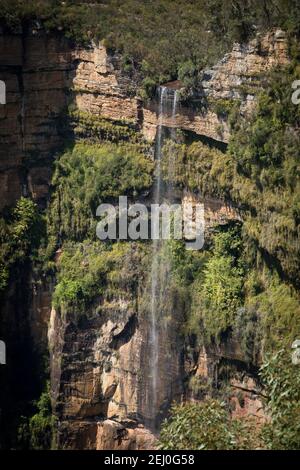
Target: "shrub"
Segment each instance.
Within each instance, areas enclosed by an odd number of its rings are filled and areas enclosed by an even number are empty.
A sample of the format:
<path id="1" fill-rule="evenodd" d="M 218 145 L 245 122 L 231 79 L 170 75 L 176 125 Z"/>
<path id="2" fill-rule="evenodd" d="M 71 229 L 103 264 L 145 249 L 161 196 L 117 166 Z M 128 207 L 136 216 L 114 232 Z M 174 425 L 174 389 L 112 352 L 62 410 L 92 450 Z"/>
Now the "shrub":
<path id="1" fill-rule="evenodd" d="M 160 435 L 160 447 L 164 450 L 231 450 L 253 448 L 256 444 L 254 441 L 254 435 L 250 436 L 249 432 L 250 424 L 253 431 L 253 423 L 248 422 L 243 424 L 241 421 L 231 419 L 229 414 L 225 407 L 225 404 L 213 399 L 209 399 L 199 403 L 188 403 L 172 406 L 170 414 L 170 418 L 163 423 Z"/>
<path id="2" fill-rule="evenodd" d="M 208 259 L 199 278 L 196 279 L 192 287 L 192 299 L 191 316 L 196 317 L 203 326 L 203 334 L 209 343 L 211 338 L 220 339 L 221 334 L 232 328 L 238 308 L 241 306 L 243 298 L 243 289 L 244 271 L 243 264 L 240 258 L 241 254 L 241 240 L 238 228 L 232 228 L 225 232 L 216 233 L 213 240 L 214 244 L 211 255 Z"/>
<path id="3" fill-rule="evenodd" d="M 55 419 L 52 413 L 51 403 L 50 396 L 49 383 L 46 389 L 41 395 L 39 399 L 36 403 L 37 413 L 32 416 L 29 421 L 30 443 L 30 447 L 35 450 L 46 450 L 51 448 L 53 436 L 53 430 Z"/>
<path id="4" fill-rule="evenodd" d="M 95 239 L 96 217 L 96 210 L 98 205 L 103 202 L 112 202 L 120 195 L 137 196 L 137 194 L 150 188 L 152 181 L 152 174 L 153 164 L 134 144 L 114 144 L 108 143 L 99 145 L 83 144 L 76 144 L 73 149 L 67 151 L 58 159 L 53 179 L 54 190 L 49 212 L 49 233 L 54 234 L 59 234 L 61 240 L 65 239 L 82 241 L 86 238 Z"/>
<path id="5" fill-rule="evenodd" d="M 98 242 L 70 243 L 64 245 L 62 254 L 58 263 L 57 283 L 53 297 L 53 303 L 56 308 L 61 308 L 64 312 L 68 309 L 80 313 L 86 312 L 87 307 L 92 306 L 94 301 L 101 298 L 109 299 L 111 295 L 116 298 L 120 295 L 130 298 L 132 293 L 137 289 L 141 266 L 143 266 L 143 259 L 146 255 L 146 248 L 142 244 L 126 243 L 114 243 L 110 245 Z"/>
<path id="6" fill-rule="evenodd" d="M 271 422 L 265 425 L 262 435 L 267 448 L 274 450 L 300 450 L 300 382 L 299 365 L 293 365 L 291 361 L 291 350 L 281 350 L 265 360 L 260 372 L 267 398 L 267 410 L 271 417 Z"/>
<path id="7" fill-rule="evenodd" d="M 16 264 L 24 263 L 33 253 L 38 248 L 39 242 L 44 230 L 43 220 L 38 211 L 37 205 L 30 199 L 22 197 L 17 202 L 15 206 L 6 217 L 0 218 L 0 239 L 1 243 L 0 254 L 0 292 L 6 288 L 9 278 L 9 273 L 12 266 Z"/>

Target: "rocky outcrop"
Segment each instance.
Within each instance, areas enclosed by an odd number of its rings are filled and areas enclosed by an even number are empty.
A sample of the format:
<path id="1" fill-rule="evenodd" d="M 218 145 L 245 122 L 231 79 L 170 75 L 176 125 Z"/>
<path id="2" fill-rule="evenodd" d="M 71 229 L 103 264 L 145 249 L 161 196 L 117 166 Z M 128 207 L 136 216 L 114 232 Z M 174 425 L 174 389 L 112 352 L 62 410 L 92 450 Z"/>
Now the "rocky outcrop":
<path id="1" fill-rule="evenodd" d="M 138 118 L 138 101 L 136 97 L 132 95 L 132 87 L 134 91 L 134 84 L 120 73 L 118 66 L 118 62 L 115 57 L 109 56 L 104 46 L 100 45 L 95 45 L 87 50 L 78 50 L 74 52 L 74 58 L 76 66 L 72 86 L 72 90 L 74 94 L 74 102 L 78 110 L 96 115 L 114 121 L 125 121 L 137 124 Z"/>
<path id="2" fill-rule="evenodd" d="M 51 166 L 57 150 L 70 131 L 66 118 L 68 105 L 73 104 L 80 111 L 112 121 L 129 123 L 141 131 L 148 140 L 154 141 L 158 123 L 157 102 L 145 105 L 137 98 L 134 83 L 121 74 L 117 56 L 110 56 L 102 44 L 94 45 L 87 49 L 74 49 L 65 38 L 45 36 L 41 33 L 0 37 L 1 59 L 0 78 L 6 82 L 7 104 L 0 107 L 0 138 L 2 145 L 0 152 L 0 209 L 15 202 L 23 194 L 29 194 L 42 205 L 47 201 L 52 171 Z M 142 314 L 140 292 L 136 297 L 125 291 L 120 298 L 100 299 L 95 308 L 80 316 L 75 312 L 59 312 L 52 309 L 48 336 L 51 356 L 51 385 L 53 408 L 58 420 L 58 447 L 72 449 L 139 449 L 155 447 L 155 436 L 147 427 L 153 426 L 151 386 L 151 369 L 149 319 Z M 241 101 L 241 113 L 251 113 L 261 81 L 260 75 L 275 66 L 287 64 L 287 43 L 283 31 L 274 31 L 245 46 L 235 45 L 233 51 L 211 70 L 205 72 L 202 84 L 205 107 L 200 110 L 179 106 L 175 118 L 168 115 L 162 116 L 162 124 L 168 127 L 176 127 L 222 142 L 228 142 L 230 131 L 226 116 L 215 109 L 216 103 Z M 164 341 L 159 344 L 158 359 L 160 370 L 157 385 L 157 422 L 163 417 L 173 399 L 180 400 L 186 393 L 184 382 L 190 375 L 219 382 L 221 361 L 229 361 L 231 365 L 244 362 L 243 354 L 233 342 L 219 350 L 202 351 L 190 361 L 184 354 L 184 338 L 180 336 L 180 308 L 175 299 L 172 313 L 173 317 L 157 327 L 164 330 Z M 45 333 L 51 310 L 51 287 L 33 283 L 29 320 L 20 300 L 15 312 L 19 314 L 37 345 L 45 348 Z M 233 409 L 236 415 L 251 414 L 261 417 L 260 392 L 250 373 L 241 375 L 239 370 L 231 380 Z M 239 218 L 239 213 L 221 201 L 207 198 L 204 202 L 207 228 Z M 183 204 L 194 200 L 191 194 L 184 194 Z M 16 297 L 15 292 L 9 298 L 10 303 Z M 6 311 L 15 310 L 13 304 Z"/>
<path id="3" fill-rule="evenodd" d="M 178 106 L 178 111 L 174 119 L 173 116 L 166 114 L 162 116 L 161 121 L 164 126 L 171 128 L 178 128 L 203 136 L 213 139 L 213 140 L 227 143 L 229 139 L 230 133 L 229 127 L 225 118 L 206 108 L 196 111 L 191 108 L 183 106 Z M 156 130 L 158 124 L 157 111 L 157 103 L 149 103 L 148 108 L 143 110 L 144 116 L 142 128 L 143 133 L 148 140 L 152 140 L 155 138 Z"/>
<path id="4" fill-rule="evenodd" d="M 59 420 L 58 435 L 58 448 L 131 449 L 152 448 L 156 439 L 149 430 L 145 429 L 143 423 L 150 422 L 149 396 L 151 372 L 148 343 L 149 331 L 149 321 L 138 314 L 137 310 L 133 310 L 129 299 L 123 298 L 107 303 L 106 301 L 96 308 L 97 314 L 91 312 L 89 316 L 74 317 L 74 313 L 64 315 L 52 310 L 49 332 L 49 338 L 51 361 L 51 384 L 54 411 Z M 164 383 L 160 383 L 160 403 L 170 404 L 170 399 L 176 395 L 175 389 L 170 396 L 169 375 L 161 378 Z M 168 365 L 178 361 L 180 347 L 175 346 L 173 357 L 169 357 L 172 351 L 167 335 L 161 355 L 168 353 Z M 179 372 L 172 369 L 172 380 L 179 376 Z"/>
<path id="5" fill-rule="evenodd" d="M 204 71 L 201 85 L 202 93 L 202 105 L 200 110 L 179 106 L 175 119 L 169 115 L 164 116 L 162 122 L 166 127 L 176 127 L 219 141 L 228 143 L 230 135 L 230 129 L 227 118 L 231 106 L 238 105 L 241 114 L 249 115 L 255 104 L 255 99 L 263 84 L 263 77 L 273 68 L 286 66 L 289 62 L 287 37 L 282 30 L 274 30 L 265 35 L 258 35 L 254 40 L 247 44 L 235 44 L 232 51 L 224 56 L 222 60 L 211 69 Z M 148 108 L 144 110 L 143 129 L 144 135 L 150 139 L 154 139 L 157 122 L 157 115 L 155 105 L 151 103 Z"/>
<path id="6" fill-rule="evenodd" d="M 157 448 L 157 440 L 149 430 L 145 429 L 143 425 L 141 424 L 133 428 L 127 428 L 116 422 L 111 420 L 106 420 L 97 424 L 96 449 L 99 450 L 151 450 Z"/>
<path id="7" fill-rule="evenodd" d="M 219 390 L 222 394 L 222 387 L 227 387 L 224 394 L 231 410 L 231 414 L 233 418 L 253 418 L 259 425 L 265 422 L 269 419 L 265 411 L 263 403 L 264 394 L 261 386 L 257 378 L 257 372 L 251 367 L 245 363 L 245 356 L 238 343 L 232 340 L 225 342 L 218 346 L 212 345 L 208 348 L 203 347 L 194 355 L 192 360 L 187 353 L 186 360 L 186 372 L 188 377 L 190 377 L 190 390 L 188 394 L 189 399 L 196 400 L 200 400 L 211 394 L 213 390 Z"/>
<path id="8" fill-rule="evenodd" d="M 0 36 L 0 74 L 6 85 L 6 104 L 0 106 L 1 119 L 0 136 L 1 149 L 0 154 L 0 209 L 7 205 L 11 205 L 23 194 L 30 192 L 35 200 L 43 201 L 48 195 L 51 173 L 51 162 L 54 150 L 62 143 L 59 126 L 59 117 L 61 112 L 66 109 L 71 65 L 71 52 L 68 41 L 62 38 L 19 34 L 21 35 Z"/>
<path id="9" fill-rule="evenodd" d="M 273 68 L 286 66 L 289 62 L 287 38 L 285 33 L 280 30 L 274 30 L 265 35 L 259 35 L 253 40 L 247 44 L 235 44 L 232 51 L 224 56 L 224 58 L 210 70 L 204 71 L 204 78 L 202 85 L 205 95 L 214 100 L 241 100 L 244 109 L 250 111 L 255 101 L 255 96 L 261 88 L 263 83 L 263 77 Z"/>
<path id="10" fill-rule="evenodd" d="M 205 230 L 208 231 L 213 228 L 220 225 L 225 225 L 232 221 L 241 221 L 242 219 L 237 209 L 230 204 L 218 199 L 210 197 L 203 197 L 194 194 L 188 191 L 184 191 L 181 197 L 183 212 L 185 212 L 185 207 L 189 205 L 193 207 L 197 204 L 203 204 L 204 212 L 204 218 Z"/>
<path id="11" fill-rule="evenodd" d="M 0 37 L 0 79 L 6 83 L 7 105 L 0 105 L 0 141 L 2 145 L 0 152 L 0 209 L 15 202 L 23 194 L 30 193 L 34 199 L 41 203 L 47 198 L 51 176 L 51 165 L 56 151 L 66 138 L 65 120 L 68 106 L 72 103 L 80 111 L 113 121 L 129 123 L 141 129 L 146 139 L 153 141 L 156 135 L 158 107 L 155 101 L 144 105 L 136 95 L 136 84 L 120 72 L 120 58 L 109 55 L 103 45 L 96 44 L 86 49 L 74 49 L 66 39 L 58 36 L 51 37 L 36 32 Z M 248 45 L 235 45 L 232 52 L 226 55 L 223 60 L 210 70 L 205 71 L 202 85 L 204 106 L 201 110 L 179 106 L 175 119 L 167 115 L 163 116 L 162 125 L 176 127 L 223 142 L 228 142 L 230 131 L 225 114 L 215 109 L 215 104 L 227 100 L 231 102 L 241 100 L 241 113 L 247 113 L 252 109 L 257 91 L 261 85 L 261 75 L 273 67 L 286 65 L 288 61 L 287 41 L 283 32 L 278 30 L 257 38 Z"/>

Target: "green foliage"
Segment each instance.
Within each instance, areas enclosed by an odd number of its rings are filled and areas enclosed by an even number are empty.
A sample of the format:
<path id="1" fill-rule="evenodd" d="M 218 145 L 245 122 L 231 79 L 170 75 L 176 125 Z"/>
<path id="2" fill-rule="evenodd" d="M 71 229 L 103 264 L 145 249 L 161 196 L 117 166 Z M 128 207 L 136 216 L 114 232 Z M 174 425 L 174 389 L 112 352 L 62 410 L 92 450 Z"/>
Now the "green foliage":
<path id="1" fill-rule="evenodd" d="M 57 284 L 53 296 L 53 303 L 56 308 L 60 308 L 64 311 L 76 310 L 79 314 L 85 312 L 86 308 L 93 305 L 94 300 L 104 297 L 107 301 L 112 294 L 115 299 L 120 294 L 126 297 L 126 291 L 130 293 L 134 292 L 137 287 L 140 275 L 139 271 L 143 265 L 142 259 L 146 254 L 145 247 L 131 243 L 115 243 L 111 245 L 105 244 L 98 242 L 92 243 L 87 242 L 83 243 L 66 243 L 63 248 L 63 252 L 58 263 Z"/>
<path id="2" fill-rule="evenodd" d="M 227 99 L 220 99 L 216 100 L 209 100 L 209 104 L 212 111 L 213 111 L 217 114 L 219 118 L 223 119 L 228 118 L 229 122 L 235 113 L 235 111 L 239 108 L 240 104 L 239 100 Z"/>
<path id="3" fill-rule="evenodd" d="M 69 112 L 69 117 L 75 133 L 76 137 L 91 141 L 97 141 L 101 140 L 113 142 L 118 142 L 129 141 L 133 143 L 140 143 L 142 150 L 143 144 L 146 149 L 146 144 L 144 143 L 141 135 L 137 132 L 133 123 L 125 121 L 121 121 L 117 123 L 99 116 L 90 114 L 89 113 L 76 110 Z"/>
<path id="4" fill-rule="evenodd" d="M 214 337 L 223 332 L 224 332 L 232 325 L 237 309 L 241 304 L 241 294 L 242 280 L 241 271 L 237 268 L 233 266 L 233 259 L 227 256 L 213 256 L 208 262 L 205 272 L 205 281 L 203 286 L 204 292 L 204 322 L 207 333 L 211 333 Z"/>
<path id="5" fill-rule="evenodd" d="M 299 366 L 293 365 L 291 361 L 291 350 L 281 350 L 277 353 L 266 360 L 261 368 L 260 374 L 264 385 L 264 389 L 267 396 L 267 409 L 271 417 L 271 422 L 265 425 L 262 434 L 264 440 L 267 448 L 274 450 L 300 450 L 300 379 Z"/>
<path id="6" fill-rule="evenodd" d="M 10 268 L 15 264 L 25 262 L 28 258 L 31 251 L 37 248 L 41 236 L 43 231 L 43 224 L 36 205 L 32 200 L 21 197 L 8 216 L 0 218 L 0 239 L 1 243 L 0 252 L 0 292 L 7 286 Z"/>
<path id="7" fill-rule="evenodd" d="M 184 144 L 178 144 L 168 140 L 164 146 L 163 152 L 164 158 L 162 162 L 162 170 L 164 179 L 169 183 L 174 184 L 182 188 L 187 188 L 193 191 L 201 192 L 204 195 L 214 195 L 227 198 L 230 193 L 234 167 L 230 156 L 217 149 L 208 147 L 200 142 L 194 142 L 190 145 Z M 171 172 L 168 167 L 168 156 L 171 152 L 174 163 Z"/>
<path id="8" fill-rule="evenodd" d="M 96 209 L 100 203 L 114 201 L 120 195 L 137 196 L 140 192 L 148 189 L 152 183 L 152 177 L 153 163 L 141 152 L 139 147 L 129 143 L 119 144 L 106 143 L 101 145 L 79 144 L 64 153 L 57 162 L 53 180 L 54 190 L 49 212 L 50 233 L 59 234 L 61 239 L 80 240 L 87 238 L 95 239 L 96 217 Z"/>
<path id="9" fill-rule="evenodd" d="M 19 259 L 24 257 L 28 251 L 33 245 L 37 245 L 40 234 L 40 218 L 36 204 L 32 200 L 22 197 L 17 203 L 12 213 L 12 228 L 11 235 L 13 244 L 17 250 L 15 256 Z"/>
<path id="10" fill-rule="evenodd" d="M 51 449 L 53 445 L 56 420 L 52 413 L 50 394 L 50 386 L 48 381 L 45 388 L 38 400 L 31 402 L 31 406 L 30 417 L 21 415 L 18 420 L 17 439 L 18 449 L 35 450 L 47 450 Z"/>
<path id="11" fill-rule="evenodd" d="M 249 449 L 255 447 L 253 434 L 249 435 L 249 426 L 237 420 L 232 420 L 224 404 L 218 401 L 210 399 L 199 403 L 189 403 L 178 405 L 174 405 L 171 409 L 170 418 L 163 423 L 160 436 L 160 447 L 164 450 L 224 450 Z"/>
<path id="12" fill-rule="evenodd" d="M 291 103 L 291 84 L 296 76 L 296 70 L 292 68 L 274 73 L 268 87 L 260 98 L 258 108 L 250 123 L 242 122 L 240 128 L 236 130 L 230 143 L 229 154 L 234 170 L 230 192 L 232 200 L 239 201 L 239 205 L 243 208 L 245 221 L 244 228 L 248 238 L 254 240 L 258 248 L 273 259 L 273 265 L 277 264 L 278 271 L 299 287 L 299 262 L 300 256 L 298 238 L 300 194 L 299 185 L 299 133 L 300 113 L 299 108 Z"/>
<path id="13" fill-rule="evenodd" d="M 194 96 L 197 92 L 197 88 L 199 84 L 201 77 L 201 72 L 205 65 L 204 62 L 201 63 L 199 58 L 196 62 L 190 59 L 179 65 L 178 70 L 178 79 L 182 82 L 184 89 L 180 93 L 180 97 L 181 101 L 188 101 L 189 97 Z"/>
<path id="14" fill-rule="evenodd" d="M 185 243 L 183 240 L 168 240 L 167 253 L 168 258 L 171 262 L 171 269 L 173 277 L 182 285 L 187 286 L 193 282 L 195 278 L 199 275 L 207 259 L 207 255 L 205 252 L 201 251 L 186 250 Z"/>
<path id="15" fill-rule="evenodd" d="M 195 450 L 246 449 L 299 450 L 300 446 L 300 381 L 299 366 L 293 365 L 291 359 L 291 348 L 281 350 L 265 359 L 259 374 L 263 385 L 266 404 L 266 411 L 271 419 L 260 427 L 255 420 L 237 420 L 231 418 L 223 403 L 211 399 L 198 403 L 189 403 L 173 406 L 170 413 L 170 418 L 163 423 L 160 438 L 160 447 L 165 450 Z"/>
<path id="16" fill-rule="evenodd" d="M 157 83 L 156 85 L 156 83 L 153 79 L 149 77 L 145 77 L 142 82 L 141 87 L 140 91 L 139 89 L 139 94 L 141 98 L 145 100 L 153 98 L 155 93 Z"/>
<path id="17" fill-rule="evenodd" d="M 71 39 L 75 39 L 81 43 L 89 43 L 91 36 L 86 28 L 88 23 L 92 24 L 92 19 L 91 12 L 87 5 L 74 1 L 67 1 L 63 2 L 59 0 L 28 0 L 25 2 L 22 0 L 1 0 L 1 14 L 0 19 L 7 27 L 13 31 L 31 22 L 39 21 L 43 24 L 46 31 L 64 32 L 65 36 Z"/>
<path id="18" fill-rule="evenodd" d="M 246 300 L 246 306 L 254 315 L 258 315 L 259 319 L 259 327 L 263 333 L 263 348 L 264 352 L 275 351 L 282 347 L 289 347 L 299 334 L 300 330 L 300 305 L 298 293 L 290 286 L 281 282 L 277 275 L 268 273 L 268 275 L 264 275 L 262 281 L 263 287 L 262 291 L 256 295 L 248 294 Z M 256 272 L 257 280 L 260 278 L 260 273 Z"/>
<path id="19" fill-rule="evenodd" d="M 52 413 L 51 403 L 50 396 L 49 383 L 46 389 L 41 395 L 39 399 L 36 403 L 37 413 L 32 416 L 29 421 L 30 443 L 31 449 L 38 450 L 46 450 L 51 448 L 53 436 L 53 430 L 55 419 Z"/>
<path id="20" fill-rule="evenodd" d="M 243 291 L 244 269 L 243 264 L 240 258 L 241 246 L 241 239 L 237 228 L 233 228 L 225 232 L 217 233 L 214 237 L 214 246 L 212 250 L 212 254 L 208 260 L 204 268 L 201 276 L 195 280 L 192 290 L 193 294 L 192 307 L 191 315 L 197 317 L 197 321 L 202 324 L 204 328 L 203 332 L 209 343 L 211 338 L 220 339 L 220 335 L 227 332 L 233 325 L 238 308 L 241 306 L 243 298 Z"/>
<path id="21" fill-rule="evenodd" d="M 244 305 L 237 310 L 232 326 L 233 336 L 237 341 L 243 354 L 245 363 L 256 365 L 260 363 L 261 359 L 263 343 L 268 339 L 267 332 L 262 326 L 261 321 L 261 313 L 258 304 L 248 305 L 249 300 L 246 296 Z"/>
<path id="22" fill-rule="evenodd" d="M 181 77 L 188 88 L 194 87 L 198 80 L 199 72 L 203 67 L 214 63 L 235 41 L 244 42 L 258 30 L 265 30 L 273 26 L 282 27 L 293 33 L 299 33 L 299 10 L 296 0 L 233 0 L 192 0 L 188 2 L 184 0 L 148 0 L 142 2 L 138 0 L 100 0 L 92 2 L 81 2 L 69 0 L 62 2 L 58 0 L 1 0 L 0 21 L 13 30 L 31 22 L 35 27 L 37 22 L 41 23 L 47 31 L 59 32 L 81 44 L 87 44 L 93 39 L 101 39 L 107 47 L 121 51 L 123 56 L 122 65 L 124 72 L 144 81 L 144 94 L 148 96 L 153 83 L 162 83 L 170 79 Z"/>
<path id="23" fill-rule="evenodd" d="M 199 191 L 204 195 L 212 195 L 230 200 L 242 210 L 244 223 L 244 240 L 246 245 L 254 243 L 256 247 L 277 269 L 281 277 L 287 279 L 299 289 L 300 284 L 299 271 L 300 250 L 298 241 L 299 237 L 300 206 L 299 169 L 299 138 L 300 110 L 291 102 L 291 85 L 297 76 L 297 67 L 293 66 L 283 71 L 274 72 L 269 79 L 268 85 L 260 97 L 257 109 L 249 122 L 240 119 L 235 124 L 228 151 L 224 154 L 218 150 L 209 148 L 198 142 L 188 145 L 177 144 L 173 142 L 167 142 L 164 149 L 164 155 L 173 154 L 175 164 L 172 172 L 167 171 L 167 166 L 163 165 L 164 179 L 182 188 L 186 187 L 193 191 Z"/>

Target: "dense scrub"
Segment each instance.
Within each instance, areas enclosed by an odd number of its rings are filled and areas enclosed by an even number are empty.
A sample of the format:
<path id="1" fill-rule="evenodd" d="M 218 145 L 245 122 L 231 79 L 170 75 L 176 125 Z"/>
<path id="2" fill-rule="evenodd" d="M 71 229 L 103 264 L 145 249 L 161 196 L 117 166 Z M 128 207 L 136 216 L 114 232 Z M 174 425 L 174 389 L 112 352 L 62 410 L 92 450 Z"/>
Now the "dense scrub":
<path id="1" fill-rule="evenodd" d="M 176 164 L 174 170 L 165 177 L 181 187 L 187 187 L 204 195 L 213 194 L 234 202 L 243 212 L 245 241 L 248 237 L 248 245 L 265 256 L 273 266 L 277 267 L 280 276 L 287 279 L 299 288 L 300 284 L 299 273 L 299 206 L 300 202 L 299 173 L 299 108 L 292 103 L 291 98 L 292 93 L 291 84 L 297 75 L 297 67 L 293 66 L 289 69 L 272 73 L 265 91 L 260 97 L 257 111 L 249 122 L 238 120 L 235 124 L 232 138 L 226 154 L 214 149 L 210 149 L 197 142 L 187 145 L 168 143 L 165 152 L 173 152 Z"/>
<path id="2" fill-rule="evenodd" d="M 49 231 L 51 236 L 58 236 L 60 244 L 64 239 L 73 240 L 95 239 L 96 233 L 96 210 L 99 204 L 103 203 L 116 202 L 119 195 L 126 195 L 130 197 L 134 197 L 151 187 L 153 166 L 151 159 L 146 157 L 139 145 L 125 143 L 117 145 L 109 142 L 96 145 L 81 143 L 66 151 L 58 160 L 53 178 L 53 195 L 49 213 Z"/>
<path id="3" fill-rule="evenodd" d="M 164 149 L 165 158 L 171 153 L 174 166 L 171 173 L 162 165 L 165 180 L 181 189 L 187 189 L 201 195 L 219 197 L 231 202 L 240 210 L 243 222 L 216 228 L 208 234 L 204 251 L 199 253 L 186 251 L 183 242 L 171 240 L 160 254 L 167 261 L 160 276 L 168 276 L 169 286 L 159 292 L 159 307 L 164 318 L 174 329 L 174 318 L 180 313 L 180 334 L 195 338 L 196 347 L 215 345 L 232 338 L 238 342 L 246 363 L 257 366 L 263 362 L 261 377 L 272 422 L 263 428 L 260 435 L 252 434 L 251 423 L 232 422 L 224 404 L 215 400 L 172 408 L 170 421 L 163 426 L 161 440 L 164 449 L 227 449 L 260 447 L 299 449 L 299 374 L 291 365 L 289 354 L 291 343 L 300 335 L 300 264 L 299 226 L 300 216 L 299 149 L 300 108 L 291 103 L 291 82 L 299 76 L 299 53 L 291 38 L 290 49 L 294 62 L 287 70 L 274 72 L 267 80 L 256 111 L 249 122 L 238 119 L 231 101 L 210 103 L 217 114 L 229 117 L 233 135 L 227 153 L 200 143 L 182 144 L 168 141 Z M 116 123 L 76 111 L 70 115 L 76 138 L 86 140 L 70 147 L 56 160 L 45 233 L 44 219 L 31 199 L 22 198 L 13 210 L 0 219 L 0 291 L 7 287 L 10 269 L 31 259 L 45 273 L 51 268 L 57 280 L 53 298 L 54 306 L 64 312 L 82 314 L 93 308 L 100 314 L 114 296 L 135 293 L 142 282 L 146 287 L 149 252 L 147 243 L 101 243 L 96 241 L 96 208 L 102 202 L 115 202 L 118 196 L 125 194 L 133 198 L 149 194 L 153 181 L 153 162 L 148 158 L 149 150 L 131 123 Z M 281 26 L 292 34 L 299 33 L 299 9 L 297 0 L 176 1 L 166 0 L 140 2 L 136 0 L 89 2 L 46 0 L 15 1 L 1 0 L 0 19 L 7 29 L 16 31 L 23 25 L 62 33 L 71 39 L 85 44 L 93 38 L 101 39 L 109 48 L 121 52 L 123 71 L 139 80 L 149 95 L 158 83 L 179 77 L 187 88 L 197 88 L 203 67 L 209 66 L 235 41 L 245 41 L 258 30 Z M 21 438 L 32 448 L 49 448 L 53 427 L 47 390 L 34 406 L 33 417 L 25 419 Z"/>
<path id="4" fill-rule="evenodd" d="M 107 302 L 124 296 L 133 302 L 133 294 L 137 295 L 138 289 L 145 275 L 147 255 L 147 246 L 141 244 L 124 242 L 105 244 L 98 241 L 93 243 L 86 241 L 82 243 L 66 243 L 63 247 L 63 252 L 57 267 L 57 283 L 53 297 L 53 305 L 63 312 L 75 313 L 76 315 L 87 314 L 93 307 L 100 313 L 102 304 L 105 309 L 105 302 L 99 303 L 99 298 Z"/>
<path id="5" fill-rule="evenodd" d="M 224 403 L 217 400 L 210 399 L 199 403 L 189 403 L 178 405 L 174 405 L 171 410 L 171 418 L 163 424 L 160 437 L 160 447 L 165 450 L 242 450 L 259 448 L 260 444 L 258 432 L 255 428 L 255 424 L 250 420 L 232 420 Z"/>
<path id="6" fill-rule="evenodd" d="M 18 428 L 18 445 L 21 449 L 25 447 L 33 450 L 50 450 L 54 444 L 55 434 L 55 418 L 52 413 L 50 394 L 50 388 L 49 383 L 47 383 L 45 389 L 41 394 L 38 400 L 33 402 L 33 414 L 31 417 L 21 416 Z"/>
<path id="7" fill-rule="evenodd" d="M 268 356 L 260 370 L 260 376 L 264 389 L 266 409 L 271 419 L 265 423 L 258 424 L 255 419 L 231 419 L 228 406 L 223 402 L 217 399 L 207 399 L 199 403 L 185 403 L 173 406 L 170 411 L 170 418 L 163 423 L 160 438 L 160 447 L 165 450 L 189 449 L 194 450 L 256 450 L 260 449 L 279 450 L 300 450 L 300 428 L 299 420 L 300 406 L 299 385 L 300 377 L 298 368 L 291 364 L 290 356 L 285 350 L 281 350 L 275 354 Z"/>
<path id="8" fill-rule="evenodd" d="M 0 251 L 0 292 L 6 288 L 8 283 L 10 270 L 14 265 L 25 263 L 37 248 L 41 237 L 44 231 L 44 225 L 43 220 L 39 213 L 36 205 L 32 200 L 25 198 L 21 198 L 17 203 L 15 207 L 9 211 L 0 218 L 0 240 L 1 244 Z"/>
<path id="9" fill-rule="evenodd" d="M 194 0 L 187 2 L 183 0 L 148 0 L 142 2 L 138 0 L 99 0 L 94 2 L 73 0 L 63 2 L 59 0 L 29 0 L 25 2 L 18 0 L 1 0 L 0 20 L 11 29 L 18 29 L 21 25 L 32 24 L 35 29 L 42 25 L 48 31 L 62 32 L 68 37 L 80 43 L 87 43 L 94 39 L 104 40 L 107 46 L 122 53 L 122 66 L 125 72 L 138 77 L 147 93 L 157 84 L 171 79 L 180 78 L 188 88 L 194 87 L 198 82 L 200 70 L 216 61 L 235 41 L 242 42 L 246 41 L 258 30 L 264 30 L 273 26 L 282 27 L 292 32 L 299 32 L 299 10 L 297 0 Z"/>

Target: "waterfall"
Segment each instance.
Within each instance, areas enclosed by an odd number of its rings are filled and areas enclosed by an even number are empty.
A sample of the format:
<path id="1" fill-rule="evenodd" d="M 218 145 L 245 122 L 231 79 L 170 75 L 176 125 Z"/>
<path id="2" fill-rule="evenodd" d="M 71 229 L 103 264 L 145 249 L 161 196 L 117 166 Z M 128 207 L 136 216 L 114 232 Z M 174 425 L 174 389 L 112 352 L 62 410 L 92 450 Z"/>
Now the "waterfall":
<path id="1" fill-rule="evenodd" d="M 168 270 L 161 258 L 161 251 L 164 243 L 158 239 L 152 241 L 151 291 L 151 298 L 150 347 L 151 389 L 149 394 L 151 403 L 150 404 L 151 426 L 154 430 L 156 427 L 156 418 L 161 404 L 159 398 L 160 374 L 164 373 L 163 367 L 160 363 L 159 350 L 163 338 L 161 338 L 161 329 L 159 325 L 161 319 L 160 304 L 160 298 L 167 286 L 168 280 Z M 156 178 L 154 188 L 154 192 L 153 203 L 158 204 L 162 202 L 163 197 L 170 198 L 170 192 L 168 187 L 163 187 L 161 166 L 162 158 L 162 150 L 164 142 L 164 132 L 163 121 L 165 116 L 171 117 L 173 126 L 175 121 L 177 101 L 177 92 L 166 87 L 159 87 L 159 100 L 158 123 L 155 151 L 156 169 Z M 172 127 L 170 135 L 171 139 L 175 139 L 175 129 Z M 170 166 L 170 158 L 167 165 Z"/>

